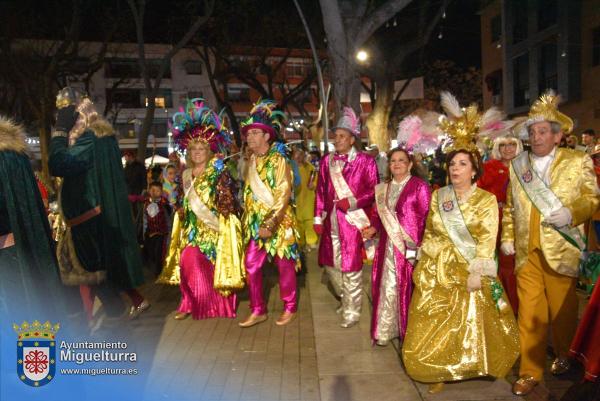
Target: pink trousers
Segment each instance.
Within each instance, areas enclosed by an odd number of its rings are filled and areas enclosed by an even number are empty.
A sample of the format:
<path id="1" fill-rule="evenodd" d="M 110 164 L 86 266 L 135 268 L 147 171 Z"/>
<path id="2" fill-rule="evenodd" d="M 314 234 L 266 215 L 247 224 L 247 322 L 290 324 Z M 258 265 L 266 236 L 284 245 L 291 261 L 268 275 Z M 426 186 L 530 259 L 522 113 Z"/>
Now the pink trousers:
<path id="1" fill-rule="evenodd" d="M 267 256 L 266 250 L 259 248 L 255 241 L 251 240 L 246 250 L 245 264 L 248 277 L 247 278 L 249 292 L 251 312 L 256 315 L 261 315 L 267 313 L 267 309 L 263 292 L 263 275 L 262 268 Z M 275 264 L 277 265 L 279 272 L 280 297 L 284 304 L 284 311 L 294 313 L 297 309 L 297 289 L 296 280 L 295 261 L 291 259 L 275 257 Z"/>
<path id="2" fill-rule="evenodd" d="M 194 246 L 188 246 L 181 252 L 180 263 L 180 286 L 182 298 L 177 312 L 187 313 L 191 313 L 193 319 L 200 319 L 220 317 L 232 318 L 236 316 L 235 308 L 236 304 L 236 294 L 225 297 L 215 290 L 213 286 L 214 274 L 214 266 L 198 248 Z"/>

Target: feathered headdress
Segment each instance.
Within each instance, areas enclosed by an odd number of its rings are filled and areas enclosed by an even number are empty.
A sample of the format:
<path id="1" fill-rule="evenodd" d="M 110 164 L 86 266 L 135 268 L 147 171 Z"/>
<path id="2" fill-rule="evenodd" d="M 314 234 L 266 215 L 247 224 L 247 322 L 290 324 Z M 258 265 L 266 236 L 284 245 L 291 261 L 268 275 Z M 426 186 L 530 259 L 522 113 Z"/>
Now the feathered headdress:
<path id="1" fill-rule="evenodd" d="M 502 112 L 493 107 L 485 111 L 483 114 L 479 113 L 477 104 L 473 104 L 465 108 L 461 108 L 456 98 L 448 92 L 441 92 L 441 105 L 446 115 L 441 116 L 439 122 L 439 127 L 448 137 L 451 143 L 443 150 L 447 153 L 456 150 L 462 149 L 472 152 L 478 152 L 476 141 L 487 139 L 492 140 L 501 135 L 506 134 L 513 124 L 510 120 L 503 120 L 505 116 Z"/>
<path id="2" fill-rule="evenodd" d="M 552 90 L 548 90 L 537 100 L 533 104 L 530 109 L 528 117 L 521 131 L 521 136 L 527 137 L 527 129 L 535 123 L 545 121 L 558 123 L 561 127 L 562 132 L 566 135 L 572 132 L 574 124 L 572 119 L 558 110 L 558 106 L 562 98 Z"/>
<path id="3" fill-rule="evenodd" d="M 404 118 L 400 123 L 397 130 L 397 138 L 398 146 L 402 147 L 411 153 L 422 153 L 429 154 L 439 146 L 440 142 L 440 136 L 441 132 L 437 126 L 439 114 L 434 112 L 427 112 L 421 116 L 416 114 L 410 115 Z"/>
<path id="4" fill-rule="evenodd" d="M 275 139 L 283 127 L 287 118 L 283 112 L 277 109 L 277 105 L 274 101 L 267 99 L 259 100 L 253 107 L 248 118 L 240 124 L 242 132 L 245 135 L 249 129 L 258 128 L 269 133 L 272 140 Z"/>
<path id="5" fill-rule="evenodd" d="M 231 143 L 231 139 L 218 114 L 205 105 L 204 99 L 196 98 L 187 101 L 185 108 L 180 107 L 180 112 L 173 114 L 171 127 L 173 134 L 173 139 L 177 148 L 181 153 L 185 152 L 191 142 L 199 141 L 208 145 L 213 153 L 225 153 Z"/>
<path id="6" fill-rule="evenodd" d="M 360 118 L 355 114 L 354 110 L 350 107 L 344 107 L 342 117 L 338 121 L 337 125 L 333 127 L 332 126 L 332 130 L 340 129 L 344 129 L 348 131 L 353 135 L 360 138 L 361 129 L 361 125 Z"/>

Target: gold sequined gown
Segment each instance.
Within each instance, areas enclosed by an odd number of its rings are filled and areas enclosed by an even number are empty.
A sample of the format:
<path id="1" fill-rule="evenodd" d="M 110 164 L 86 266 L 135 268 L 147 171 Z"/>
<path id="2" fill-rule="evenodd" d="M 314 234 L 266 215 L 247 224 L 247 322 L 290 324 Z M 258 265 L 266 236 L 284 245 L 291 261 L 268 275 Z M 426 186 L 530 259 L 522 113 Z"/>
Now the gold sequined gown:
<path id="1" fill-rule="evenodd" d="M 402 352 L 404 364 L 408 374 L 415 380 L 430 383 L 459 380 L 483 376 L 504 377 L 509 371 L 519 355 L 519 338 L 517 325 L 511 308 L 504 308 L 500 313 L 491 295 L 491 278 L 482 277 L 482 289 L 469 293 L 467 289 L 468 264 L 449 238 L 438 208 L 438 191 L 433 193 L 418 265 L 413 273 L 414 291 L 409 310 L 407 330 Z M 477 244 L 477 257 L 494 258 L 498 225 L 497 204 L 494 196 L 478 187 L 460 207 L 468 229 Z"/>

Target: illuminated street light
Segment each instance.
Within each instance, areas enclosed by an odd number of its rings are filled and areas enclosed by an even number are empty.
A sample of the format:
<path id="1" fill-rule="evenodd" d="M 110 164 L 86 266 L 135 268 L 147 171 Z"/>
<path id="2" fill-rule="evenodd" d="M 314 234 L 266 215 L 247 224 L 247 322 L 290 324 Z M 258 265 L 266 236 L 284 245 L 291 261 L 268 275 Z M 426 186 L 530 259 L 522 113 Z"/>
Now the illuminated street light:
<path id="1" fill-rule="evenodd" d="M 367 60 L 368 58 L 369 57 L 367 52 L 363 50 L 361 50 L 357 52 L 356 57 L 358 61 L 363 62 Z"/>

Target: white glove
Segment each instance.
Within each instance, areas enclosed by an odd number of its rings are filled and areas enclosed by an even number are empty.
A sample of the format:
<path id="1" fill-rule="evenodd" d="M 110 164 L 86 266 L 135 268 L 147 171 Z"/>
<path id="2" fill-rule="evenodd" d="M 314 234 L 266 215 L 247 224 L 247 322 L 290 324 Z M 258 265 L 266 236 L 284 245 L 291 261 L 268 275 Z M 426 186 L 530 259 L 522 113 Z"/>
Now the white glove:
<path id="1" fill-rule="evenodd" d="M 502 242 L 500 248 L 503 254 L 508 256 L 509 255 L 513 255 L 515 254 L 515 250 L 514 243 L 512 242 Z"/>
<path id="2" fill-rule="evenodd" d="M 549 216 L 544 218 L 545 222 L 553 225 L 556 227 L 563 227 L 571 224 L 572 218 L 570 210 L 565 207 L 564 207 L 552 212 Z"/>
<path id="3" fill-rule="evenodd" d="M 497 271 L 497 266 L 494 260 L 481 258 L 475 258 L 470 264 L 468 269 L 469 273 L 467 281 L 467 291 L 472 292 L 481 289 L 481 277 L 484 276 L 492 277 L 496 277 Z"/>
<path id="4" fill-rule="evenodd" d="M 467 290 L 468 292 L 472 292 L 481 289 L 481 274 L 477 273 L 471 273 L 468 275 L 467 284 Z"/>

